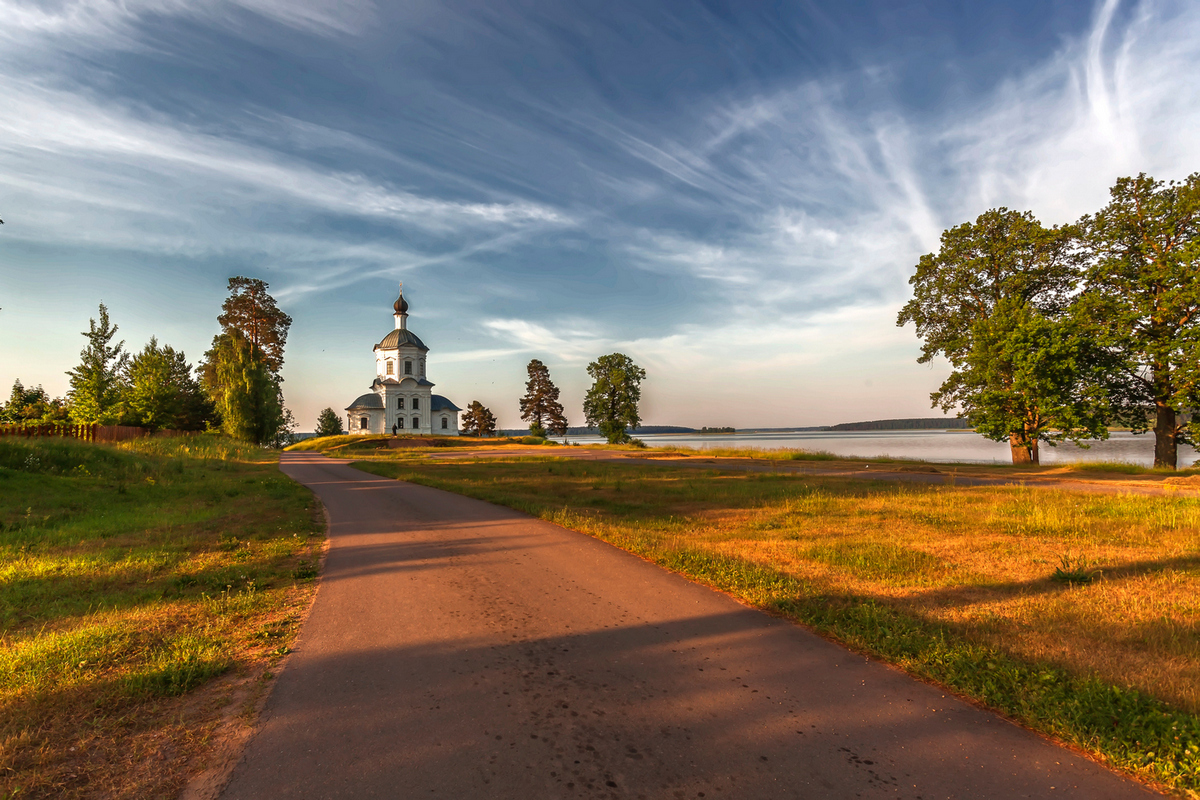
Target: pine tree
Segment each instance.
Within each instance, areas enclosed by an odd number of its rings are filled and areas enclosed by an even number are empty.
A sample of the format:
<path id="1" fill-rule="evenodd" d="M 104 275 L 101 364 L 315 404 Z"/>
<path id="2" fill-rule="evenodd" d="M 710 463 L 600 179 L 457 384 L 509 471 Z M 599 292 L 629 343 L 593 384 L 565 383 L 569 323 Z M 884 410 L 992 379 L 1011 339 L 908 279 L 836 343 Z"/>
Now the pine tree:
<path id="1" fill-rule="evenodd" d="M 587 372 L 595 381 L 585 397 L 584 406 L 586 424 L 590 427 L 598 427 L 609 443 L 621 443 L 630 441 L 627 429 L 637 428 L 641 421 L 639 412 L 640 384 L 647 374 L 627 356 L 620 353 L 614 353 L 600 358 L 588 365 Z"/>
<path id="2" fill-rule="evenodd" d="M 239 276 L 229 279 L 228 286 L 230 294 L 222 306 L 223 313 L 217 318 L 225 334 L 236 331 L 250 343 L 255 358 L 260 358 L 274 374 L 279 375 L 284 361 L 284 349 L 292 321 L 291 317 L 278 308 L 274 299 L 267 291 L 269 285 L 261 280 Z"/>
<path id="3" fill-rule="evenodd" d="M 496 429 L 496 420 L 492 412 L 477 400 L 471 402 L 464 413 L 462 420 L 462 428 L 465 433 L 481 437 L 493 435 Z"/>
<path id="4" fill-rule="evenodd" d="M 276 307 L 275 300 L 266 292 L 267 284 L 261 280 L 238 277 L 229 279 L 230 295 L 222 306 L 223 313 L 217 318 L 224 330 L 216 336 L 199 369 L 201 385 L 220 418 L 221 429 L 230 436 L 263 445 L 276 446 L 290 441 L 294 421 L 283 403 L 280 370 L 283 364 L 283 350 L 292 319 Z"/>
<path id="5" fill-rule="evenodd" d="M 123 389 L 123 373 L 128 361 L 128 354 L 124 352 L 124 342 L 110 344 L 119 327 L 111 324 L 106 306 L 102 302 L 99 306 L 100 321 L 98 326 L 95 319 L 89 319 L 89 331 L 82 334 L 88 342 L 80 357 L 80 364 L 73 370 L 66 372 L 70 379 L 69 401 L 71 418 L 75 423 L 90 424 L 115 424 L 120 416 L 120 402 Z"/>
<path id="6" fill-rule="evenodd" d="M 562 404 L 558 400 L 560 391 L 551 380 L 548 369 L 539 359 L 531 359 L 527 368 L 529 379 L 526 384 L 527 394 L 520 400 L 521 418 L 531 422 L 530 429 L 532 435 L 545 437 L 547 430 L 557 435 L 564 436 L 568 427 Z"/>

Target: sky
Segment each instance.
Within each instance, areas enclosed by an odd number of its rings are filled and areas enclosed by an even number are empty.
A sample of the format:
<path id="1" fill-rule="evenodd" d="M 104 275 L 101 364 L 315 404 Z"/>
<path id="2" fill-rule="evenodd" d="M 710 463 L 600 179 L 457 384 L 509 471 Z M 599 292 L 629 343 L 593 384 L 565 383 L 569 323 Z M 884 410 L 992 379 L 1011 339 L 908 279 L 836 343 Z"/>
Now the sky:
<path id="1" fill-rule="evenodd" d="M 920 340 L 894 323 L 920 255 L 936 250 L 941 231 L 997 206 L 1031 211 L 1046 224 L 1068 223 L 1103 206 L 1116 177 L 1140 173 L 1176 180 L 1200 169 L 1200 4 L 1188 0 L 1003 2 L 622 0 L 586 2 L 408 0 L 0 0 L 0 393 L 17 378 L 61 396 L 101 301 L 132 351 L 154 336 L 198 360 L 211 343 L 229 276 L 260 277 L 293 321 L 285 357 L 284 395 L 302 430 L 312 430 L 320 408 L 344 409 L 374 379 L 373 345 L 392 329 L 391 305 L 402 280 L 410 306 L 409 326 L 429 347 L 428 377 L 459 407 L 479 399 L 508 427 L 520 427 L 518 404 L 532 357 L 548 364 L 572 424 L 581 425 L 587 363 L 606 353 L 624 352 L 646 370 L 641 416 L 650 425 L 778 427 L 935 415 L 927 398 L 949 372 L 945 363 L 917 364 Z"/>

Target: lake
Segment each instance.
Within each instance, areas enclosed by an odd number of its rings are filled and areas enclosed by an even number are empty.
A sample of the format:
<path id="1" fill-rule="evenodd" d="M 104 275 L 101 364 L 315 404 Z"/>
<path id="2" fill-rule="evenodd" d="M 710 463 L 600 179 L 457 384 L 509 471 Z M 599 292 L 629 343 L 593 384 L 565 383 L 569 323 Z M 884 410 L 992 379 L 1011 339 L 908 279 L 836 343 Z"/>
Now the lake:
<path id="1" fill-rule="evenodd" d="M 755 432 L 728 434 L 646 434 L 639 437 L 650 447 L 678 446 L 702 449 L 713 448 L 799 449 L 827 452 L 838 456 L 859 457 L 885 456 L 941 462 L 986 463 L 1012 463 L 1008 444 L 994 442 L 972 432 L 937 430 L 915 431 L 825 432 Z M 1151 433 L 1136 436 L 1127 432 L 1113 432 L 1109 440 L 1093 442 L 1090 449 L 1083 449 L 1067 442 L 1053 448 L 1044 443 L 1040 448 L 1041 463 L 1046 464 L 1080 461 L 1111 461 L 1153 466 L 1154 439 Z M 1181 468 L 1192 465 L 1197 459 L 1197 451 L 1188 446 L 1180 445 L 1178 463 Z M 603 442 L 600 436 L 569 437 L 570 441 L 584 443 Z"/>

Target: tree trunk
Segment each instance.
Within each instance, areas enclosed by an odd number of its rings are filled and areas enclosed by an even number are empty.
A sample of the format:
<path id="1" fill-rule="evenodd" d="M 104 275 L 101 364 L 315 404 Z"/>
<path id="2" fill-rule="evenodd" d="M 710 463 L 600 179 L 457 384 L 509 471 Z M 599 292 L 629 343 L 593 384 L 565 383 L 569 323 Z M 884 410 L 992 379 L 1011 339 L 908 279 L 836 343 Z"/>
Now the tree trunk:
<path id="1" fill-rule="evenodd" d="M 1033 464 L 1037 464 L 1036 439 L 1032 449 L 1028 446 L 1021 435 L 1017 433 L 1010 434 L 1010 445 L 1013 465 Z"/>
<path id="2" fill-rule="evenodd" d="M 1162 400 L 1156 402 L 1155 441 L 1155 451 L 1154 466 L 1176 469 L 1177 463 L 1176 418 L 1175 409 Z"/>

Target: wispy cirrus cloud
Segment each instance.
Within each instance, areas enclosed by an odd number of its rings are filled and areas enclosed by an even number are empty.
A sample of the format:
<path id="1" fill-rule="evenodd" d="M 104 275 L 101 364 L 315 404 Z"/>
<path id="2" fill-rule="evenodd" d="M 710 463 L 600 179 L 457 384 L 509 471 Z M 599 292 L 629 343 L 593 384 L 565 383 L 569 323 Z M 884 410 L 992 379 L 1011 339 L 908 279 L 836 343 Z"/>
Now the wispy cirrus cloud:
<path id="1" fill-rule="evenodd" d="M 246 15 L 251 14 L 268 21 L 318 35 L 348 35 L 362 32 L 374 20 L 374 4 L 367 0 L 348 2 L 341 0 L 63 0 L 59 2 L 45 2 L 38 0 L 0 0 L 0 15 L 6 23 L 0 27 L 0 41 L 8 43 L 9 55 L 74 47 L 109 49 L 149 48 L 138 32 L 143 23 L 170 18 L 180 18 L 249 34 Z"/>

